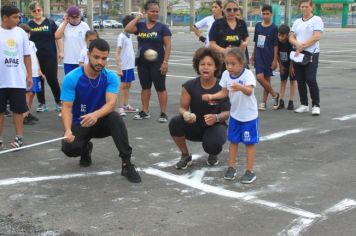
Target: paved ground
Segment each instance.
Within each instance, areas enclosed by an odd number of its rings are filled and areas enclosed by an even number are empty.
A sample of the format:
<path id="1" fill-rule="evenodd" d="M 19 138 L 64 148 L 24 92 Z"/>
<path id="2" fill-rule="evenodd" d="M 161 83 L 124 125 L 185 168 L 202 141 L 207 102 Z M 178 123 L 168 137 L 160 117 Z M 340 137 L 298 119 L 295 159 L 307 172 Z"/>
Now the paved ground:
<path id="1" fill-rule="evenodd" d="M 167 125 L 157 123 L 158 107 L 155 93 L 152 99 L 150 111 L 153 116 L 151 120 L 135 121 L 129 117 L 125 118 L 133 148 L 134 161 L 140 169 L 143 180 L 142 184 L 131 184 L 120 176 L 121 163 L 111 139 L 94 140 L 94 164 L 88 168 L 79 168 L 78 159 L 66 158 L 59 150 L 59 142 L 52 143 L 18 152 L 0 155 L 0 235 L 295 235 L 356 235 L 356 162 L 355 157 L 356 107 L 355 103 L 356 95 L 356 45 L 353 32 L 327 32 L 322 39 L 322 51 L 318 76 L 321 93 L 321 117 L 313 117 L 309 114 L 298 114 L 285 110 L 274 111 L 269 110 L 260 114 L 261 143 L 257 147 L 257 154 L 255 170 L 258 178 L 254 184 L 248 186 L 222 179 L 226 168 L 227 146 L 220 156 L 220 165 L 213 168 L 205 166 L 206 156 L 198 143 L 188 143 L 195 158 L 194 165 L 187 170 L 179 171 L 173 168 L 179 154 L 169 135 Z M 168 114 L 172 116 L 177 113 L 181 84 L 188 79 L 195 76 L 191 64 L 191 53 L 200 45 L 191 34 L 177 34 L 173 37 L 173 48 L 168 79 L 169 103 Z M 62 136 L 61 122 L 54 110 L 52 97 L 47 93 L 51 111 L 38 115 L 41 120 L 37 125 L 25 127 L 25 143 L 30 144 Z M 14 137 L 10 118 L 6 118 L 4 137 L 8 143 Z M 139 84 L 135 81 L 131 98 L 132 105 L 139 106 Z M 242 147 L 239 154 L 238 177 L 243 173 L 245 151 Z M 116 35 L 112 31 L 102 33 L 102 37 L 115 44 Z M 255 94 L 260 101 L 262 91 L 259 85 Z M 275 77 L 272 82 L 276 89 L 279 84 L 279 78 Z"/>

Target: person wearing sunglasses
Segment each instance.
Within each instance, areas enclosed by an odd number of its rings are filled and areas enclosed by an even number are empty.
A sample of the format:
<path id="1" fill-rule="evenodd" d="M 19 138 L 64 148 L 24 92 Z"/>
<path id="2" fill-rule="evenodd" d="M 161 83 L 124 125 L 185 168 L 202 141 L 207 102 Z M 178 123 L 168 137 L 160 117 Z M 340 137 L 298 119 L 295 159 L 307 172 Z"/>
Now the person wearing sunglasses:
<path id="1" fill-rule="evenodd" d="M 66 75 L 75 68 L 79 67 L 79 59 L 80 53 L 83 49 L 87 47 L 85 40 L 85 36 L 86 32 L 90 30 L 89 25 L 85 22 L 81 21 L 80 13 L 80 9 L 76 6 L 70 6 L 67 10 L 65 15 L 64 20 L 59 27 L 55 34 L 56 39 L 63 39 L 64 45 L 64 60 L 63 58 L 64 66 L 64 71 Z"/>
<path id="2" fill-rule="evenodd" d="M 208 35 L 212 25 L 215 21 L 215 20 L 220 19 L 223 17 L 223 9 L 222 2 L 218 0 L 219 1 L 213 1 L 211 11 L 212 9 L 212 15 L 210 16 L 208 16 L 197 22 L 195 24 L 192 30 L 201 42 L 207 47 L 209 46 L 209 35 Z M 207 27 L 207 33 L 206 37 L 202 35 L 200 29 Z"/>
<path id="3" fill-rule="evenodd" d="M 226 50 L 231 47 L 239 47 L 245 52 L 246 49 L 249 42 L 249 36 L 246 23 L 243 19 L 239 19 L 237 16 L 239 9 L 238 3 L 232 0 L 228 0 L 224 6 L 224 18 L 215 21 L 212 26 L 209 32 L 209 46 L 221 53 L 225 54 Z M 225 66 L 223 66 L 222 72 L 225 70 Z"/>
<path id="4" fill-rule="evenodd" d="M 55 109 L 57 112 L 61 112 L 60 90 L 60 86 L 58 80 L 58 60 L 62 59 L 63 55 L 57 52 L 64 46 L 62 40 L 55 40 L 55 33 L 58 27 L 52 19 L 47 18 L 43 16 L 43 8 L 38 2 L 34 1 L 29 4 L 29 9 L 31 13 L 32 19 L 28 23 L 31 29 L 31 33 L 30 40 L 34 42 L 37 49 L 37 55 L 41 71 L 42 71 L 46 78 L 48 84 L 52 92 L 56 105 Z M 44 112 L 48 111 L 48 107 L 46 106 L 45 93 L 45 89 L 41 89 L 43 91 L 37 93 L 37 98 L 39 103 L 36 112 Z M 45 80 L 41 79 L 40 81 L 41 85 L 41 88 L 44 88 L 45 84 Z"/>

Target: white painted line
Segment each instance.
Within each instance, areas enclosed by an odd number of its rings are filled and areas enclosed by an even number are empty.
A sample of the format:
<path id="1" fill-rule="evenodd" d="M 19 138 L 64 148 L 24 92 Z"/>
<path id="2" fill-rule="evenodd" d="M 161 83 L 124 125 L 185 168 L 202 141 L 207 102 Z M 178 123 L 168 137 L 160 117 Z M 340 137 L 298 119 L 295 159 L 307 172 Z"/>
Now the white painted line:
<path id="1" fill-rule="evenodd" d="M 291 130 L 288 130 L 275 133 L 271 134 L 266 136 L 260 137 L 260 141 L 268 141 L 280 138 L 291 134 L 295 134 L 300 133 L 307 130 L 308 129 L 295 129 Z"/>
<path id="2" fill-rule="evenodd" d="M 164 168 L 167 167 L 174 166 L 180 159 L 181 158 L 177 158 L 172 160 L 164 162 L 159 162 L 153 165 Z M 202 157 L 204 155 L 193 154 L 192 156 L 192 160 L 196 160 Z"/>
<path id="3" fill-rule="evenodd" d="M 352 119 L 355 119 L 356 118 L 356 114 L 352 114 L 350 115 L 346 115 L 342 117 L 333 118 L 333 120 L 337 120 L 344 121 Z"/>
<path id="4" fill-rule="evenodd" d="M 346 50 L 329 51 L 325 51 L 321 52 L 324 54 L 325 53 L 332 53 L 347 52 L 351 52 L 356 51 L 355 49 L 348 49 Z"/>
<path id="5" fill-rule="evenodd" d="M 26 145 L 18 148 L 14 148 L 2 151 L 0 151 L 0 155 L 3 154 L 16 151 L 28 148 L 37 146 L 49 143 L 58 141 L 64 139 L 65 139 L 65 137 L 61 137 L 59 138 L 53 139 L 41 142 L 35 143 L 30 145 Z"/>
<path id="6" fill-rule="evenodd" d="M 310 218 L 300 217 L 294 220 L 284 229 L 279 233 L 276 235 L 281 236 L 286 236 L 284 235 L 293 236 L 297 236 L 306 231 L 312 224 L 321 222 L 327 220 L 329 214 L 337 214 L 344 213 L 353 209 L 356 208 L 356 201 L 352 199 L 345 199 L 324 211 L 320 216 L 320 217 L 312 219 Z"/>
<path id="7" fill-rule="evenodd" d="M 192 179 L 185 176 L 180 176 L 176 175 L 156 169 L 152 168 L 147 168 L 142 170 L 147 174 L 155 176 L 182 184 L 205 192 L 210 193 L 217 195 L 240 200 L 245 201 L 252 204 L 256 204 L 264 207 L 285 212 L 306 218 L 311 218 L 311 219 L 315 218 L 320 217 L 320 215 L 291 206 L 284 205 L 279 203 L 266 201 L 265 200 L 261 200 L 254 196 L 244 193 L 237 192 L 210 185 L 203 183 L 197 178 Z"/>
<path id="8" fill-rule="evenodd" d="M 321 62 L 328 62 L 337 63 L 341 63 L 350 64 L 348 63 L 356 64 L 356 62 L 346 61 L 341 61 L 327 60 L 318 60 Z"/>
<path id="9" fill-rule="evenodd" d="M 55 180 L 64 179 L 79 178 L 84 177 L 101 176 L 110 175 L 118 173 L 118 171 L 104 171 L 100 172 L 88 172 L 73 174 L 56 175 L 52 176 L 29 177 L 23 177 L 6 179 L 0 180 L 0 186 L 6 186 L 24 183 L 39 182 L 44 181 Z"/>

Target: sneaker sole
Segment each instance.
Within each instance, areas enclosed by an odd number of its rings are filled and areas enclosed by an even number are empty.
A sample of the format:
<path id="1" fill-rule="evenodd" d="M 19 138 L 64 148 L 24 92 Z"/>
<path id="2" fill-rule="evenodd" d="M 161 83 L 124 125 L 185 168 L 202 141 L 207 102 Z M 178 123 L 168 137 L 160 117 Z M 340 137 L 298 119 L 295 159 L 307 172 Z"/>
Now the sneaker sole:
<path id="1" fill-rule="evenodd" d="M 257 178 L 255 175 L 254 178 L 253 178 L 249 181 L 239 181 L 243 184 L 250 184 L 256 180 Z"/>
<path id="2" fill-rule="evenodd" d="M 145 117 L 133 117 L 133 120 L 140 120 L 147 119 L 151 118 L 151 116 L 147 116 Z"/>
<path id="3" fill-rule="evenodd" d="M 235 176 L 231 178 L 229 177 L 224 176 L 224 179 L 227 180 L 234 180 L 236 178 L 236 174 Z"/>
<path id="4" fill-rule="evenodd" d="M 189 161 L 185 167 L 178 167 L 176 164 L 176 169 L 182 169 L 183 170 L 188 169 L 186 168 L 192 165 L 192 161 L 190 161 L 190 163 Z"/>
<path id="5" fill-rule="evenodd" d="M 158 122 L 161 123 L 167 123 L 169 121 L 167 120 L 160 120 L 159 118 Z"/>
<path id="6" fill-rule="evenodd" d="M 208 166 L 215 166 L 219 164 L 219 160 L 216 160 L 218 161 L 213 164 L 209 163 L 208 161 L 206 162 Z"/>
<path id="7" fill-rule="evenodd" d="M 312 116 L 320 116 L 320 113 L 312 113 Z"/>

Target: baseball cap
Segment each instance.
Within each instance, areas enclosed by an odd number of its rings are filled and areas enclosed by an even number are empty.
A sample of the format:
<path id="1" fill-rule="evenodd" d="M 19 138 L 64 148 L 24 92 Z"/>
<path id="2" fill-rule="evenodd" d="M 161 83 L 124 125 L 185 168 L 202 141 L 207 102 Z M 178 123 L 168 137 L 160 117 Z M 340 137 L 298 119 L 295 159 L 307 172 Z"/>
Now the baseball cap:
<path id="1" fill-rule="evenodd" d="M 72 17 L 75 16 L 80 16 L 80 10 L 77 6 L 73 5 L 74 6 L 70 6 L 67 10 L 66 12 L 68 16 Z"/>

